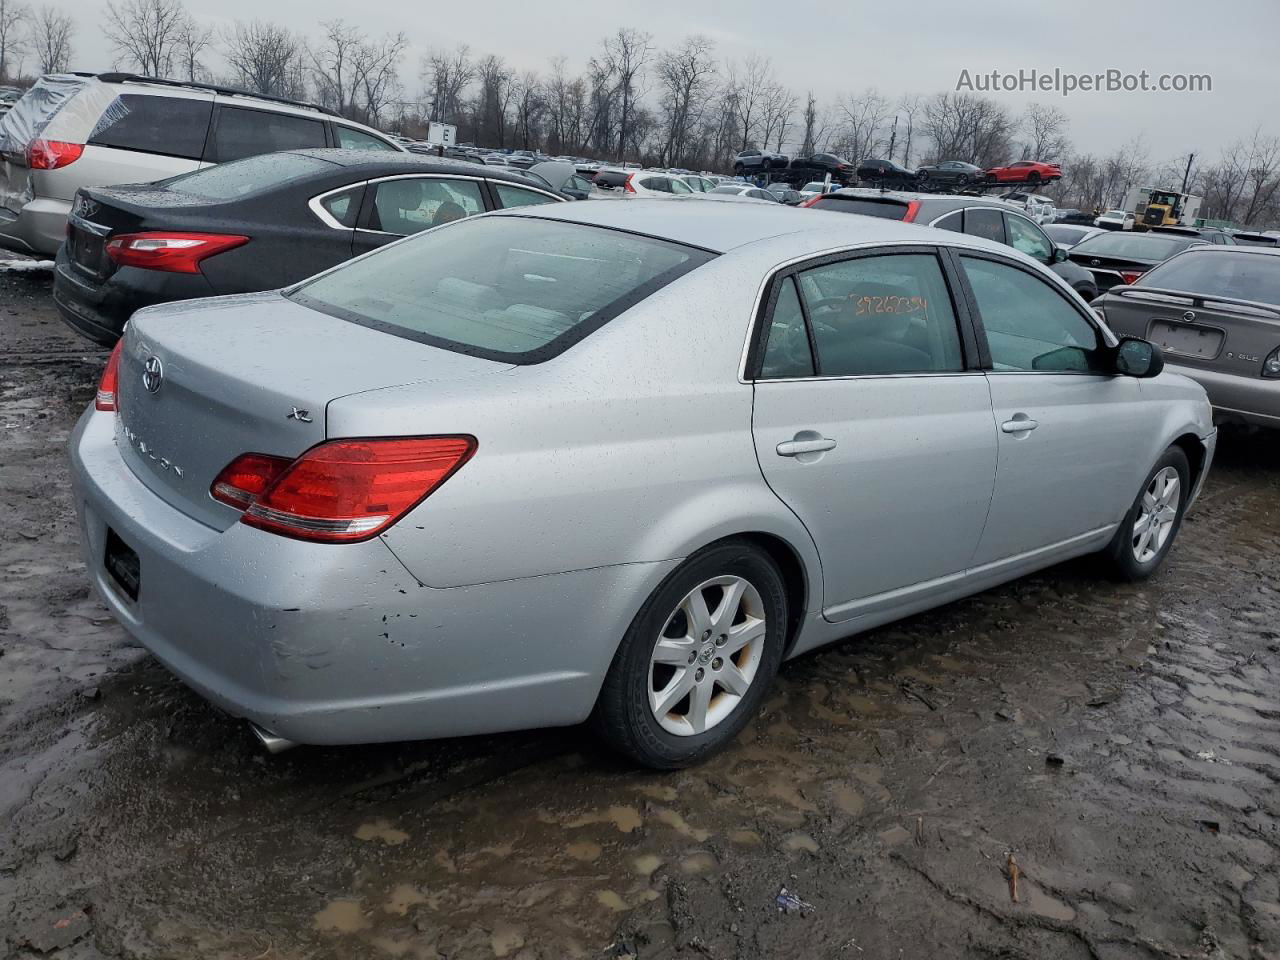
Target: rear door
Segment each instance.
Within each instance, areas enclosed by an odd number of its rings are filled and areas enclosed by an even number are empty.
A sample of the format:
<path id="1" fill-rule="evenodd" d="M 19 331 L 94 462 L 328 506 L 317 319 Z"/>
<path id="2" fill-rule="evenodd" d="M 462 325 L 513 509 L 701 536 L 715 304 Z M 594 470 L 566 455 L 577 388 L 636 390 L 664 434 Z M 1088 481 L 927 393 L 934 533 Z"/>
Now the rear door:
<path id="1" fill-rule="evenodd" d="M 1137 491 L 1133 453 L 1157 427 L 1158 405 L 1143 402 L 1138 379 L 1107 374 L 1103 339 L 1088 311 L 1031 267 L 986 254 L 966 252 L 957 257 L 979 325 L 998 434 L 999 452 L 990 516 L 973 562 L 975 566 L 1004 560 L 1083 537 L 1116 522 Z"/>
<path id="2" fill-rule="evenodd" d="M 484 212 L 488 206 L 482 178 L 405 175 L 371 181 L 367 186 L 353 242 L 354 252 L 359 254 L 420 231 Z"/>
<path id="3" fill-rule="evenodd" d="M 996 460 L 996 439 L 987 380 L 975 367 L 975 346 L 961 307 L 953 301 L 938 254 L 933 248 L 902 247 L 825 259 L 785 270 L 773 279 L 747 369 L 755 384 L 753 429 L 758 458 L 768 484 L 808 527 L 821 554 L 824 615 L 832 620 L 849 620 L 914 592 L 927 592 L 933 581 L 963 573 L 977 545 L 990 504 Z"/>

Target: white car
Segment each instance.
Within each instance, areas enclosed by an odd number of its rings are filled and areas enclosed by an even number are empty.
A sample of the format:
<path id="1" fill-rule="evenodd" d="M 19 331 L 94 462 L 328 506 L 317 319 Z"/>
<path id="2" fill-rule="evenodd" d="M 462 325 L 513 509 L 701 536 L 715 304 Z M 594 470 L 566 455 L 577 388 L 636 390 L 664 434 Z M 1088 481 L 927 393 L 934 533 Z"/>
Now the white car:
<path id="1" fill-rule="evenodd" d="M 1035 195 L 1027 196 L 1024 206 L 1028 216 L 1037 223 L 1042 225 L 1055 222 L 1057 215 L 1056 208 L 1052 201 L 1047 198 Z"/>
<path id="2" fill-rule="evenodd" d="M 1133 230 L 1136 218 L 1132 212 L 1121 210 L 1111 210 L 1105 212 L 1094 220 L 1094 226 L 1110 229 Z"/>
<path id="3" fill-rule="evenodd" d="M 632 170 L 613 168 L 604 168 L 597 173 L 594 182 L 602 189 L 619 191 L 629 195 L 648 197 L 690 196 L 696 192 L 682 177 L 657 171 Z"/>
<path id="4" fill-rule="evenodd" d="M 746 184 L 725 183 L 708 192 L 710 196 L 736 197 L 740 199 L 755 200 L 776 203 L 782 202 L 777 196 L 764 189 Z"/>

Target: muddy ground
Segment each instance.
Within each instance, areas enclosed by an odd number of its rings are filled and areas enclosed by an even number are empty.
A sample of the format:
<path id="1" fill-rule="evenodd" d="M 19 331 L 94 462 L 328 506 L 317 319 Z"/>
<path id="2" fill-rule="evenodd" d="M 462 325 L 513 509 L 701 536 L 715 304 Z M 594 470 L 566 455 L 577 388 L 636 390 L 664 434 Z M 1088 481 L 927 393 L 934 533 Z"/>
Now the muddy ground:
<path id="1" fill-rule="evenodd" d="M 48 275 L 0 273 L 0 943 L 13 957 L 410 958 L 710 957 L 715 958 L 1280 958 L 1277 852 L 1280 848 L 1280 598 L 1275 543 L 1280 534 L 1280 439 L 1226 434 L 1212 478 L 1164 572 L 1145 586 L 1119 586 L 1093 578 L 1088 563 L 1070 564 L 787 664 L 765 713 L 728 752 L 699 769 L 663 775 L 629 770 L 576 729 L 451 741 L 262 754 L 245 727 L 189 693 L 128 639 L 89 590 L 77 549 L 64 445 L 105 358 L 61 327 L 50 306 Z M 1010 853 L 1020 869 L 1016 903 L 1007 876 Z M 781 887 L 804 903 L 779 909 Z"/>

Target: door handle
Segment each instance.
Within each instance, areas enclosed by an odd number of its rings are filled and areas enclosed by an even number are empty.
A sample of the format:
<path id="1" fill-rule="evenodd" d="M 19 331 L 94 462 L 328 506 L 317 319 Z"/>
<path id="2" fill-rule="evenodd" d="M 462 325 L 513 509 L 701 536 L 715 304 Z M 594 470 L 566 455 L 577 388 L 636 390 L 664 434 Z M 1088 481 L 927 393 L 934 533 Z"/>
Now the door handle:
<path id="1" fill-rule="evenodd" d="M 835 448 L 837 444 L 834 439 L 826 438 L 784 441 L 777 445 L 776 451 L 779 456 L 792 457 L 804 454 L 824 452 Z"/>
<path id="2" fill-rule="evenodd" d="M 1030 432 L 1038 427 L 1038 421 L 1029 418 L 1022 414 L 1018 414 L 1012 419 L 1001 424 L 1001 430 L 1006 433 L 1011 434 L 1017 434 Z"/>

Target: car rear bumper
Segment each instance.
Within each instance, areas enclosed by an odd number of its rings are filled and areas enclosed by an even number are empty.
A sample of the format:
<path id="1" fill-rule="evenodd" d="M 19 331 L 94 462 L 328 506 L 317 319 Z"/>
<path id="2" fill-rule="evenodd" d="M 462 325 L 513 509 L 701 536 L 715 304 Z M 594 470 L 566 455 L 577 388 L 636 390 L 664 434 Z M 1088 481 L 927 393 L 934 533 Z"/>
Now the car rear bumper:
<path id="1" fill-rule="evenodd" d="M 409 574 L 382 540 L 340 545 L 311 544 L 276 536 L 237 523 L 222 531 L 198 522 L 157 497 L 134 475 L 114 446 L 114 415 L 87 410 L 70 439 L 73 482 L 89 577 L 120 623 L 179 678 L 218 706 L 292 742 L 322 744 L 361 743 L 451 736 L 576 723 L 588 716 L 618 643 L 643 599 L 677 562 L 630 564 L 449 589 L 426 588 Z M 108 528 L 137 554 L 140 578 L 136 601 L 129 599 L 104 566 Z"/>
<path id="2" fill-rule="evenodd" d="M 1165 369 L 1185 376 L 1199 383 L 1205 390 L 1214 409 L 1215 420 L 1219 422 L 1235 422 L 1280 429 L 1280 381 L 1248 377 L 1167 363 Z"/>
<path id="3" fill-rule="evenodd" d="M 119 269 L 104 281 L 95 281 L 83 275 L 70 264 L 64 245 L 58 249 L 55 264 L 53 295 L 54 303 L 65 322 L 83 336 L 108 347 L 114 345 L 129 318 L 138 309 L 156 304 L 211 296 L 215 291 L 203 275 L 170 273 L 126 267 Z"/>
<path id="4" fill-rule="evenodd" d="M 68 201 L 38 197 L 24 204 L 20 212 L 15 214 L 12 210 L 0 207 L 0 247 L 24 253 L 51 256 L 55 253 L 65 237 L 70 206 Z"/>

